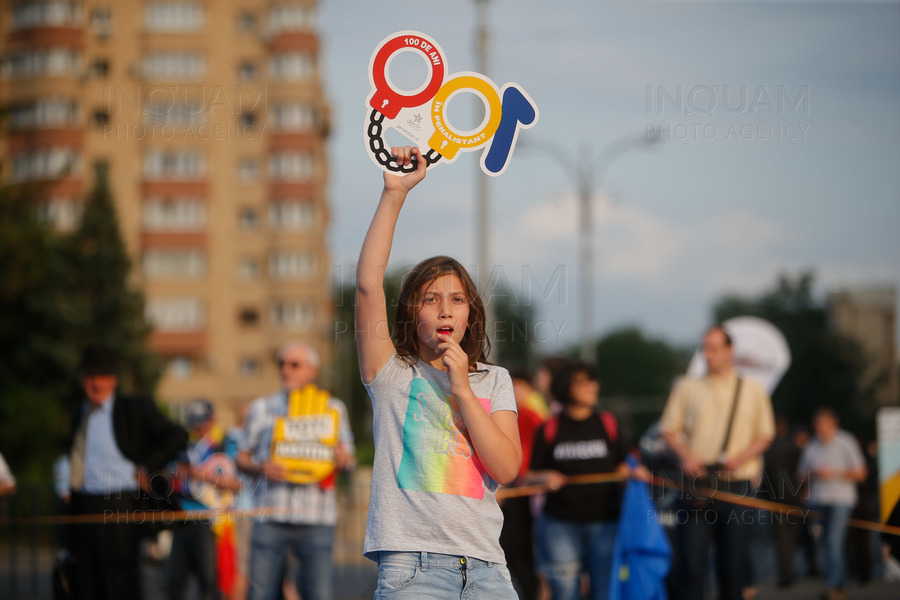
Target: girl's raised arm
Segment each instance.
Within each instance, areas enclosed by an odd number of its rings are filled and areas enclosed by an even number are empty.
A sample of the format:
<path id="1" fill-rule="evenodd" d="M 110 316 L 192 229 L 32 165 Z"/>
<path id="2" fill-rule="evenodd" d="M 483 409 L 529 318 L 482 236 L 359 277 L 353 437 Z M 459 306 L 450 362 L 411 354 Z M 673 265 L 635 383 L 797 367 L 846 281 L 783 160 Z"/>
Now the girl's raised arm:
<path id="1" fill-rule="evenodd" d="M 384 290 L 384 279 L 398 216 L 409 191 L 425 177 L 426 162 L 417 147 L 394 147 L 391 152 L 400 165 L 409 165 L 413 157 L 419 157 L 416 171 L 401 177 L 385 172 L 384 177 L 384 186 L 379 203 L 363 243 L 358 263 L 355 314 L 355 331 L 360 371 L 364 382 L 371 382 L 390 357 L 394 350 L 389 331 Z"/>

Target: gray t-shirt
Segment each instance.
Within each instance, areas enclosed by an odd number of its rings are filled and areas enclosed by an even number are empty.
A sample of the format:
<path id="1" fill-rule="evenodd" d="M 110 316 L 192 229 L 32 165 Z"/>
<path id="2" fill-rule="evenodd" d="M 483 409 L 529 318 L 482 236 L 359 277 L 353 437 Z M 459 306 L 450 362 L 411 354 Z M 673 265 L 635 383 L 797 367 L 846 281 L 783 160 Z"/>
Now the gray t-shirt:
<path id="1" fill-rule="evenodd" d="M 800 459 L 799 468 L 800 473 L 812 471 L 825 467 L 840 471 L 857 469 L 865 465 L 860 447 L 855 438 L 847 432 L 839 430 L 829 443 L 823 443 L 817 438 L 812 439 L 805 447 Z M 847 479 L 825 479 L 812 477 L 810 485 L 810 494 L 808 502 L 813 505 L 822 505 L 855 506 L 857 499 L 857 482 Z"/>
<path id="2" fill-rule="evenodd" d="M 505 564 L 505 556 L 498 542 L 503 520 L 495 495 L 498 485 L 485 471 L 473 450 L 455 398 L 450 393 L 448 375 L 421 360 L 412 365 L 394 354 L 366 388 L 373 403 L 375 451 L 364 555 L 376 561 L 378 551 L 423 551 L 464 556 Z M 477 371 L 469 375 L 470 386 L 487 412 L 516 409 L 511 380 L 505 368 L 477 363 Z"/>

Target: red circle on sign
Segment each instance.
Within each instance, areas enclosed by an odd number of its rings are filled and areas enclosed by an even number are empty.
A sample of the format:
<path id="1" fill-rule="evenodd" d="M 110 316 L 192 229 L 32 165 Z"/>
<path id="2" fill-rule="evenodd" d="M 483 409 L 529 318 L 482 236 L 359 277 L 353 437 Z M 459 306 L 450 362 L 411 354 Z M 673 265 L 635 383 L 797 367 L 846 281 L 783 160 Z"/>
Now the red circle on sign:
<path id="1" fill-rule="evenodd" d="M 444 76 L 444 58 L 439 52 L 437 46 L 431 41 L 414 35 L 402 35 L 388 41 L 380 48 L 373 61 L 372 72 L 376 93 L 370 102 L 371 107 L 381 112 L 389 118 L 394 118 L 401 108 L 420 106 L 433 98 L 442 85 Z M 404 95 L 397 92 L 389 85 L 386 76 L 387 61 L 397 52 L 405 49 L 418 50 L 423 54 L 431 66 L 431 79 L 423 91 L 413 95 Z M 429 46 L 431 52 L 437 54 L 437 64 L 429 52 L 422 48 L 422 41 Z M 415 40 L 420 43 L 416 45 L 408 44 L 407 40 Z"/>

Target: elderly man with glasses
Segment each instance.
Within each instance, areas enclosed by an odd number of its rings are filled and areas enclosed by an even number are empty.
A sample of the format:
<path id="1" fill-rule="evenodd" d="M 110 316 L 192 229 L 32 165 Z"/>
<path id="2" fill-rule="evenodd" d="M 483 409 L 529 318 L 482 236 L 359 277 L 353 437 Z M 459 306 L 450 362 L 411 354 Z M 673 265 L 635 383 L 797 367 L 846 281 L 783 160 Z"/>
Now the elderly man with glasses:
<path id="1" fill-rule="evenodd" d="M 293 552 L 299 563 L 295 579 L 297 590 L 304 600 L 332 600 L 334 593 L 334 576 L 332 553 L 337 516 L 335 472 L 352 470 L 355 465 L 353 438 L 345 406 L 341 400 L 324 393 L 313 385 L 319 370 L 319 356 L 312 347 L 303 343 L 291 342 L 280 348 L 278 360 L 282 385 L 281 390 L 253 401 L 249 409 L 237 458 L 238 467 L 256 478 L 253 487 L 255 505 L 264 513 L 252 527 L 248 600 L 273 600 L 280 597 L 288 551 Z M 293 467 L 293 459 L 306 456 L 320 463 L 326 458 L 328 474 L 322 478 L 314 473 Z M 280 455 L 278 448 L 291 448 Z M 314 398 L 326 398 L 318 405 Z"/>

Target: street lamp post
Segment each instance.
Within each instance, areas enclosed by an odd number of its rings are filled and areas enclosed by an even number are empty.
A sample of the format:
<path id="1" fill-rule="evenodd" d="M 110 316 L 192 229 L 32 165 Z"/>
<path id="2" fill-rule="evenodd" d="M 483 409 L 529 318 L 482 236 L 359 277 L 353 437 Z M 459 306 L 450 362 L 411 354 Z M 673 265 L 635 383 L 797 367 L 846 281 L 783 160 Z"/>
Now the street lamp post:
<path id="1" fill-rule="evenodd" d="M 586 362 L 592 362 L 591 344 L 594 333 L 593 315 L 594 311 L 594 227 L 592 209 L 592 199 L 595 189 L 602 189 L 604 177 L 615 160 L 630 150 L 647 147 L 660 141 L 659 136 L 637 136 L 629 134 L 615 139 L 595 155 L 587 144 L 583 145 L 580 152 L 575 156 L 558 144 L 531 140 L 520 142 L 520 147 L 539 149 L 550 154 L 560 163 L 576 193 L 578 204 L 579 232 L 578 257 L 579 265 L 579 357 Z"/>
<path id="2" fill-rule="evenodd" d="M 490 226 L 490 193 L 488 176 L 481 171 L 480 165 L 476 163 L 476 198 L 475 223 L 476 237 L 477 285 L 485 300 L 485 332 L 491 332 L 494 325 L 494 307 L 491 301 L 492 290 L 489 290 L 490 278 L 490 258 L 488 233 Z M 489 70 L 489 55 L 488 0 L 475 0 L 477 11 L 476 49 L 478 72 L 487 75 Z M 475 98 L 476 115 L 482 106 L 481 99 Z"/>

